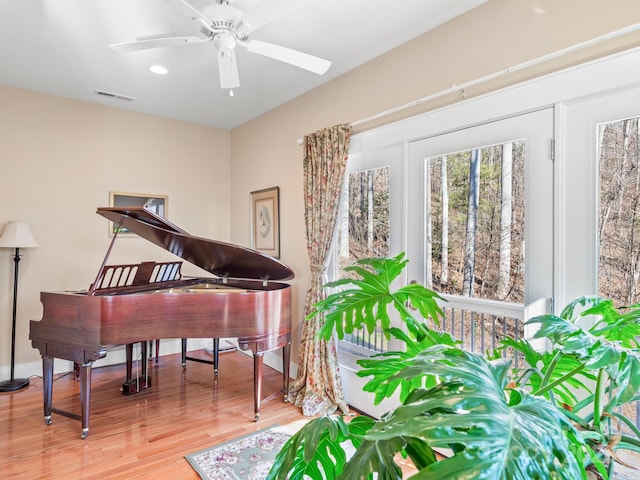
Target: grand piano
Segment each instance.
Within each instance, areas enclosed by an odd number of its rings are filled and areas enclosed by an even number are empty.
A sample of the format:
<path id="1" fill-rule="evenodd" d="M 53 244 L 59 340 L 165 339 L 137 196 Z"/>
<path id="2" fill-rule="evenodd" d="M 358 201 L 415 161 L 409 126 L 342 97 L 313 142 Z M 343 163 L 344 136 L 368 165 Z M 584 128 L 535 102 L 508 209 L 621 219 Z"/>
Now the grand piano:
<path id="1" fill-rule="evenodd" d="M 280 282 L 294 277 L 292 270 L 276 259 L 254 250 L 191 235 L 161 217 L 142 207 L 97 208 L 98 214 L 113 222 L 116 227 L 114 236 L 94 283 L 84 292 L 41 292 L 43 311 L 42 320 L 30 322 L 30 341 L 42 356 L 43 374 L 44 417 L 47 424 L 51 424 L 51 414 L 55 413 L 80 420 L 82 427 L 81 438 L 86 438 L 89 431 L 91 384 L 91 369 L 93 362 L 106 356 L 109 350 L 118 345 L 127 345 L 127 381 L 123 387 L 126 394 L 127 384 L 134 393 L 140 389 L 131 385 L 141 382 L 148 386 L 146 349 L 143 353 L 142 378 L 131 380 L 131 346 L 137 343 L 146 346 L 148 341 L 166 338 L 183 338 L 183 366 L 185 359 L 185 338 L 237 338 L 240 349 L 252 351 L 254 362 L 254 412 L 256 422 L 260 414 L 263 361 L 263 354 L 281 347 L 283 360 L 283 385 L 285 396 L 288 388 L 291 332 L 291 285 Z M 119 231 L 125 231 L 136 234 L 210 273 L 212 277 L 183 277 L 181 271 L 182 261 L 123 265 L 106 265 Z M 80 384 L 80 415 L 52 407 L 53 365 L 54 357 L 73 361 L 76 366 Z"/>

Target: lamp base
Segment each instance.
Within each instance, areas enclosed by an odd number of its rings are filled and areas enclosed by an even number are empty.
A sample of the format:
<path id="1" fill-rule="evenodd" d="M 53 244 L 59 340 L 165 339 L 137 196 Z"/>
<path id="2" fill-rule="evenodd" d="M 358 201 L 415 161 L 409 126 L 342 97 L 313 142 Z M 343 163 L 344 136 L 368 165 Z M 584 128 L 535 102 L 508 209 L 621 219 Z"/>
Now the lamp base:
<path id="1" fill-rule="evenodd" d="M 17 378 L 17 379 L 2 381 L 0 383 L 0 392 L 7 392 L 19 390 L 29 385 L 29 378 Z"/>

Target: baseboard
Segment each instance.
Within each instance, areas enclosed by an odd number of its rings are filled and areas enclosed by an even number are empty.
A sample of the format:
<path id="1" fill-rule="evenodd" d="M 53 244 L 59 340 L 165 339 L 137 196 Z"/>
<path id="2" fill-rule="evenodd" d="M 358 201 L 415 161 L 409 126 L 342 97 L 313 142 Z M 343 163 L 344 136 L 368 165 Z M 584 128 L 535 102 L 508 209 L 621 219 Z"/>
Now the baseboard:
<path id="1" fill-rule="evenodd" d="M 282 359 L 281 352 L 282 354 L 281 348 L 273 351 L 265 353 L 264 356 L 264 364 L 277 371 L 282 373 L 283 369 Z M 290 371 L 289 376 L 293 379 L 297 378 L 298 367 L 297 363 L 290 362 Z M 221 339 L 221 345 L 226 342 L 237 347 L 237 341 L 234 339 Z M 251 351 L 238 350 L 242 353 L 248 356 L 252 356 Z"/>
<path id="2" fill-rule="evenodd" d="M 14 378 L 23 378 L 42 377 L 42 361 L 16 364 Z M 126 362 L 125 346 L 119 346 L 109 351 L 106 357 L 93 363 L 93 367 L 121 364 Z M 161 340 L 160 351 L 160 356 L 175 354 L 181 352 L 181 339 L 167 339 Z M 264 356 L 264 364 L 282 373 L 282 364 L 281 349 L 271 352 L 267 352 Z M 187 340 L 187 351 L 202 349 L 212 350 L 212 340 L 201 338 Z M 73 370 L 73 362 L 59 359 L 54 359 L 54 374 L 66 373 Z M 10 379 L 10 366 L 1 366 L 0 371 L 0 380 Z M 237 347 L 237 341 L 233 339 L 221 339 L 220 346 L 229 345 Z M 297 364 L 291 363 L 290 368 L 290 378 L 297 378 Z M 140 349 L 134 347 L 134 358 L 139 357 Z M 251 352 L 239 350 L 241 353 L 251 356 Z"/>

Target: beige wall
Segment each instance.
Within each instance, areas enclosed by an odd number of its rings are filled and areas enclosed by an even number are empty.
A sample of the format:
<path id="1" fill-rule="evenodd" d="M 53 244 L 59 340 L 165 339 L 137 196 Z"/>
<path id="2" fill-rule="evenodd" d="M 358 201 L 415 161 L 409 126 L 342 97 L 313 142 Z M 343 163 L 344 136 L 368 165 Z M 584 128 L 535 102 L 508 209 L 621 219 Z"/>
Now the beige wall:
<path id="1" fill-rule="evenodd" d="M 296 140 L 309 132 L 337 123 L 355 121 L 432 94 L 640 22 L 640 8 L 635 0 L 490 0 L 486 4 L 301 97 L 230 132 L 145 116 L 0 86 L 0 228 L 9 220 L 29 221 L 42 247 L 25 252 L 21 266 L 17 362 L 26 364 L 39 360 L 28 341 L 28 320 L 40 318 L 39 291 L 86 288 L 93 279 L 108 245 L 106 221 L 94 213 L 95 207 L 107 204 L 109 190 L 169 194 L 169 219 L 191 233 L 244 245 L 250 245 L 250 192 L 277 185 L 281 190 L 281 259 L 295 270 L 293 314 L 295 329 L 292 361 L 297 363 L 297 345 L 308 278 L 308 264 L 304 234 L 301 149 Z M 640 45 L 640 35 L 636 32 L 466 90 L 466 98 L 624 48 Z M 0 369 L 8 373 L 12 263 L 9 251 L 2 251 L 0 259 Z M 122 239 L 113 255 L 117 261 L 160 259 L 165 253 L 141 239 Z M 460 100 L 460 94 L 450 94 L 393 116 L 357 126 L 356 131 Z"/>
<path id="2" fill-rule="evenodd" d="M 306 250 L 302 188 L 302 149 L 295 140 L 314 130 L 339 123 L 356 121 L 464 83 L 640 22 L 640 8 L 636 0 L 619 0 L 608 2 L 593 0 L 490 0 L 486 4 L 382 56 L 291 102 L 232 131 L 232 144 L 231 241 L 244 244 L 249 240 L 249 191 L 276 185 L 281 187 L 281 241 L 282 259 L 296 271 L 294 317 L 297 323 L 292 360 L 297 363 L 297 343 L 308 281 L 308 262 Z M 640 44 L 640 35 L 636 32 L 625 36 L 470 89 L 466 92 L 466 98 L 588 59 Z M 402 115 L 413 114 L 460 100 L 460 94 L 452 94 L 406 111 Z M 355 126 L 355 132 L 365 131 L 377 122 Z M 389 117 L 377 123 L 389 123 Z"/>
<path id="3" fill-rule="evenodd" d="M 167 194 L 169 219 L 187 231 L 196 235 L 224 240 L 229 239 L 230 132 L 219 130 L 0 86 L 0 230 L 9 220 L 27 221 L 40 245 L 37 249 L 21 251 L 16 360 L 17 364 L 39 362 L 39 352 L 31 348 L 28 338 L 29 319 L 41 319 L 42 313 L 38 292 L 88 288 L 95 276 L 109 245 L 108 222 L 94 212 L 97 207 L 109 205 L 109 191 Z M 12 250 L 0 248 L 0 372 L 8 378 L 13 272 Z M 120 238 L 112 254 L 113 263 L 173 258 L 170 254 L 140 238 Z M 203 273 L 186 267 L 185 273 Z"/>

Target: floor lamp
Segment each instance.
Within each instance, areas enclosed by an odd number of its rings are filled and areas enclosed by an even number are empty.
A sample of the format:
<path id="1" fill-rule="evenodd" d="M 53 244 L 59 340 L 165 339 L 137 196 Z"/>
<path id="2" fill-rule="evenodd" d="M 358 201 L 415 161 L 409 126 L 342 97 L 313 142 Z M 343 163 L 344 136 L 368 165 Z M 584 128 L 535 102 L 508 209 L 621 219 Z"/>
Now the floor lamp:
<path id="1" fill-rule="evenodd" d="M 33 248 L 39 246 L 32 234 L 28 225 L 23 222 L 9 222 L 0 238 L 0 247 L 15 248 L 14 263 L 13 305 L 11 348 L 11 379 L 0 382 L 0 392 L 7 392 L 21 389 L 29 385 L 29 379 L 22 378 L 18 379 L 14 378 L 15 360 L 15 344 L 17 301 L 18 275 L 18 269 L 20 258 L 20 248 Z"/>

